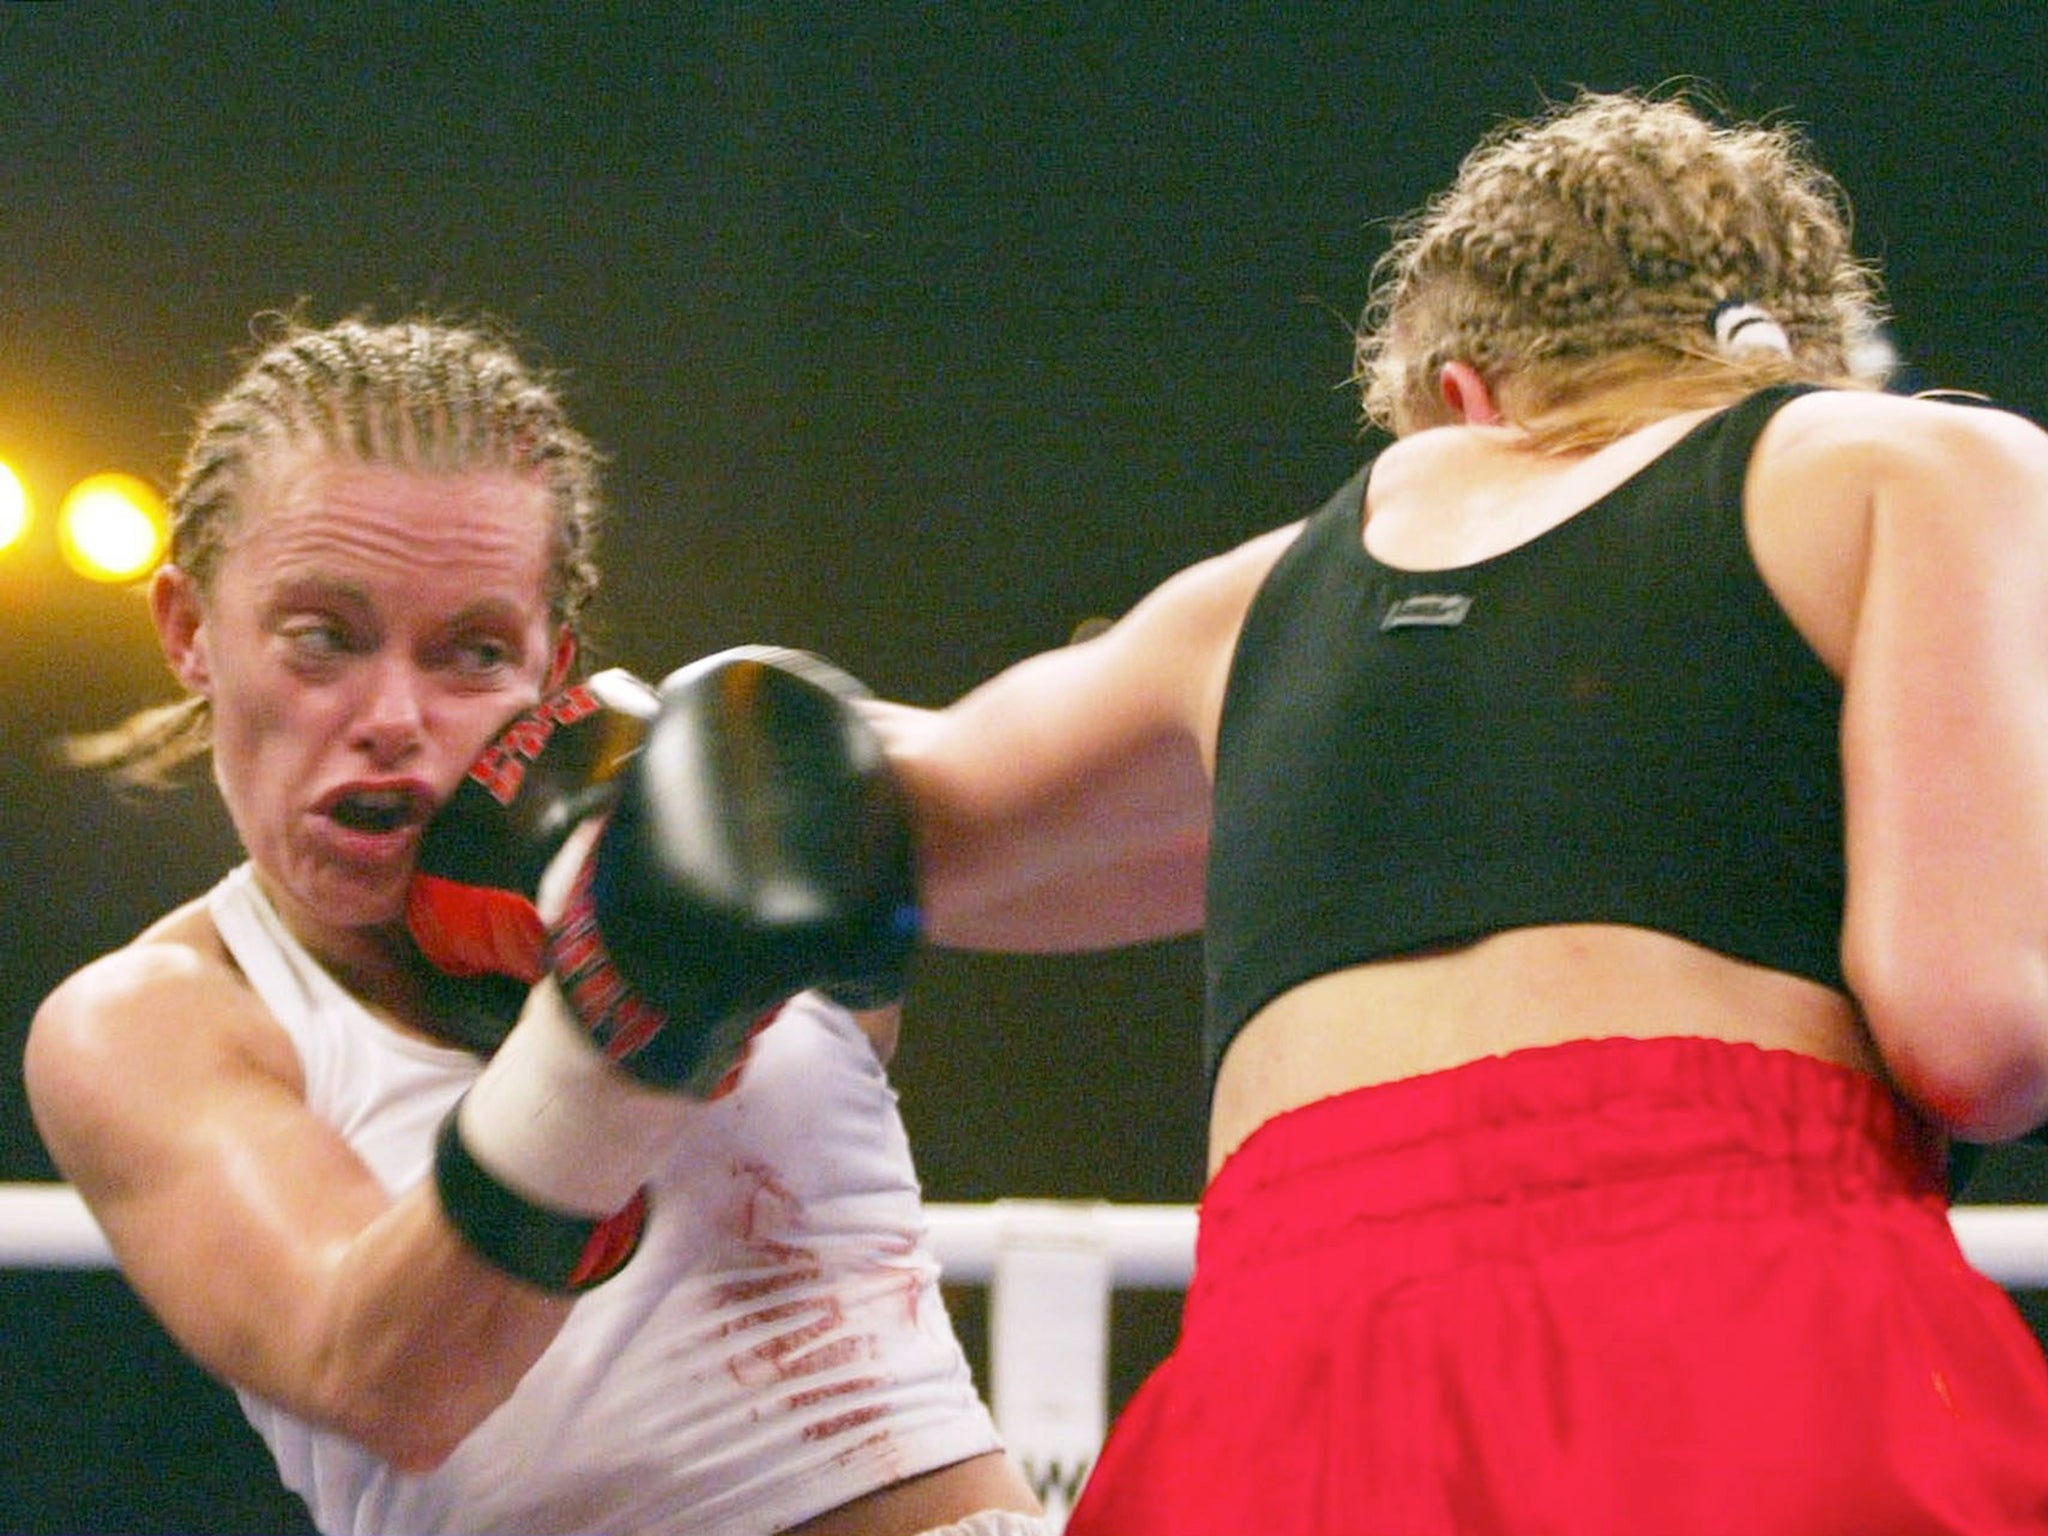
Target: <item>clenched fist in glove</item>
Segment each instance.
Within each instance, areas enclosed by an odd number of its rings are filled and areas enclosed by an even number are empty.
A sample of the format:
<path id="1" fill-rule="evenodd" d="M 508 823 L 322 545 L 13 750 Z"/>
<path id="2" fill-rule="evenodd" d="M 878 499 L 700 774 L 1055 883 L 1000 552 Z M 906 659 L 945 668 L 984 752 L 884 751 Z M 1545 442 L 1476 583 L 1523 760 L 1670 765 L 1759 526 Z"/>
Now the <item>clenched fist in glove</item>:
<path id="1" fill-rule="evenodd" d="M 540 1285 L 573 1290 L 608 1276 L 630 1255 L 643 1209 L 637 1194 L 694 1103 L 728 1088 L 752 1035 L 791 994 L 822 985 L 873 1003 L 893 996 L 918 930 L 909 826 L 878 741 L 853 707 L 857 683 L 803 652 L 754 647 L 720 653 L 678 671 L 653 692 L 622 673 L 602 674 L 520 716 L 487 751 L 424 836 L 408 920 L 426 957 L 453 973 L 499 972 L 533 983 L 518 1022 L 445 1126 L 435 1168 L 443 1202 L 459 1232 L 496 1265 Z"/>

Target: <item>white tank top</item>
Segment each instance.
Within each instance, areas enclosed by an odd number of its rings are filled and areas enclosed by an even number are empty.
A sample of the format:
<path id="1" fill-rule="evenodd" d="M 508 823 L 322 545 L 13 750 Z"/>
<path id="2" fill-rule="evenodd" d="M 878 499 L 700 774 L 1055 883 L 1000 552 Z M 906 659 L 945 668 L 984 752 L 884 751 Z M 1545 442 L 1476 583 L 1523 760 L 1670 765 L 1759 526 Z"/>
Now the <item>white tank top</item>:
<path id="1" fill-rule="evenodd" d="M 322 1532 L 388 1536 L 451 1532 L 766 1536 L 887 1484 L 1000 1446 L 943 1306 L 905 1132 L 883 1068 L 851 1014 L 807 993 L 759 1037 L 739 1089 L 704 1110 L 671 1160 L 651 1180 L 651 1215 L 640 1249 L 622 1272 L 578 1301 L 568 1324 L 511 1396 L 434 1472 L 411 1476 L 245 1392 L 242 1406 Z M 245 864 L 211 891 L 208 909 L 228 948 L 299 1051 L 310 1108 L 339 1131 L 394 1194 L 428 1176 L 434 1132 L 481 1065 L 476 1057 L 392 1031 L 340 987 L 288 933 Z"/>

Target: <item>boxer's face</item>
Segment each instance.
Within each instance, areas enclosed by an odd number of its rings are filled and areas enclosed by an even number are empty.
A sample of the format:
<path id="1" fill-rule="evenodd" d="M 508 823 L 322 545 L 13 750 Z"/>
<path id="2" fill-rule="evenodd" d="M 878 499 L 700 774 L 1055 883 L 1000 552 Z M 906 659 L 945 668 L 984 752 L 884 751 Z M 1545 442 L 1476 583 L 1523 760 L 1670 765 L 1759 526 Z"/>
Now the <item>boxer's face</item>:
<path id="1" fill-rule="evenodd" d="M 352 927 L 389 921 L 400 913 L 420 825 L 456 785 L 477 753 L 509 715 L 538 700 L 557 642 L 545 597 L 550 556 L 549 507 L 544 488 L 507 470 L 433 474 L 327 456 L 292 455 L 270 466 L 251 489 L 242 521 L 184 645 L 165 639 L 175 671 L 212 701 L 215 773 L 240 838 L 295 928 Z"/>

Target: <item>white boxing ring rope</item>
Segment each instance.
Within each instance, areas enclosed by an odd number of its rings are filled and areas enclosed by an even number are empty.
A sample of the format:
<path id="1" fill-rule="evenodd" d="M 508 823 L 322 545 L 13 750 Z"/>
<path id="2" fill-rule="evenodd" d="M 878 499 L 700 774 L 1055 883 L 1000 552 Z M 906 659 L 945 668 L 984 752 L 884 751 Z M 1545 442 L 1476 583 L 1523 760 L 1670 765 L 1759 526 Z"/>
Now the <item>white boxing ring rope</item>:
<path id="1" fill-rule="evenodd" d="M 989 1292 L 989 1397 L 1006 1439 L 1059 1528 L 1100 1445 L 1108 1420 L 1108 1337 L 1111 1293 L 1116 1289 L 1181 1289 L 1192 1274 L 1196 1218 L 1193 1206 L 1036 1200 L 1000 1200 L 984 1205 L 932 1203 L 925 1206 L 932 1244 L 947 1281 L 986 1285 Z M 63 1184 L 0 1183 L 0 1269 L 80 1270 L 109 1268 L 113 1262 L 106 1241 L 75 1191 Z M 2048 1289 L 2048 1206 L 1971 1206 L 1952 1209 L 1951 1221 L 1966 1258 L 1987 1277 L 2010 1289 Z"/>
<path id="2" fill-rule="evenodd" d="M 1010 1248 L 1044 1244 L 1099 1247 L 1107 1250 L 1114 1286 L 1139 1289 L 1183 1289 L 1192 1271 L 1195 1213 L 1190 1205 L 1116 1205 L 1089 1201 L 999 1200 L 986 1205 L 926 1203 L 933 1246 L 949 1282 L 988 1284 L 994 1280 L 999 1255 Z M 0 1269 L 88 1270 L 110 1268 L 113 1261 L 105 1238 L 78 1195 L 66 1183 L 0 1183 Z M 2043 1207 L 2038 1280 L 2048 1285 L 2048 1207 Z"/>
<path id="3" fill-rule="evenodd" d="M 1114 1288 L 1183 1289 L 1191 1276 L 1196 1219 L 1194 1207 L 1081 1201 L 1004 1199 L 986 1204 L 926 1203 L 933 1247 L 950 1282 L 992 1284 L 1000 1256 L 1019 1247 L 1049 1245 L 1103 1250 Z M 113 1263 L 105 1238 L 75 1192 L 63 1183 L 0 1183 L 0 1269 L 102 1269 Z M 1967 1258 L 1988 1278 L 2013 1289 L 2048 1289 L 2048 1205 L 1956 1206 L 1951 1221 Z"/>

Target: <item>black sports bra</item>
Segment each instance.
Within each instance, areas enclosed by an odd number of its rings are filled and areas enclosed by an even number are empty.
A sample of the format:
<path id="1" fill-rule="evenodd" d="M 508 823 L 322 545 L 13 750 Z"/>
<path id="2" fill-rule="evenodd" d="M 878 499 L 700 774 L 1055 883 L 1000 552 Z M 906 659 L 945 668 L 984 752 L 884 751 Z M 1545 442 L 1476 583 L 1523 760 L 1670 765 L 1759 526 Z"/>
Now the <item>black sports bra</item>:
<path id="1" fill-rule="evenodd" d="M 1243 1023 L 1282 991 L 1330 970 L 1515 927 L 1572 922 L 1624 923 L 1674 933 L 1711 949 L 1840 988 L 1839 936 L 1845 887 L 1839 749 L 1840 687 L 1771 597 L 1748 551 L 1741 507 L 1745 471 L 1758 434 L 1795 389 L 1769 389 L 1703 421 L 1664 454 L 1592 505 L 1526 544 L 1469 567 L 1416 573 L 1381 565 L 1362 546 L 1362 507 L 1369 464 L 1309 521 L 1257 593 L 1239 639 L 1221 718 L 1207 900 L 1208 1065 L 1212 1074 Z"/>

